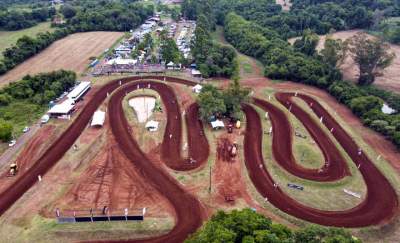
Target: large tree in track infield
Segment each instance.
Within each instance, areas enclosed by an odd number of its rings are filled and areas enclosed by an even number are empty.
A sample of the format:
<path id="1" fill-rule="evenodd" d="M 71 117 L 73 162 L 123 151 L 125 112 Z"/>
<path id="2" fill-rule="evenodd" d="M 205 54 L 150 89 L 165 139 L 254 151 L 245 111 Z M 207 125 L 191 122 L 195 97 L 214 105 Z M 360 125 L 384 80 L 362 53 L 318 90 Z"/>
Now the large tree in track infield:
<path id="1" fill-rule="evenodd" d="M 351 56 L 355 62 L 359 67 L 359 78 L 358 83 L 362 85 L 366 85 L 371 84 L 375 81 L 375 77 L 386 68 L 390 66 L 396 54 L 389 52 L 390 46 L 381 39 L 379 38 L 369 38 L 365 33 L 359 33 L 347 41 L 349 47 L 349 51 Z"/>

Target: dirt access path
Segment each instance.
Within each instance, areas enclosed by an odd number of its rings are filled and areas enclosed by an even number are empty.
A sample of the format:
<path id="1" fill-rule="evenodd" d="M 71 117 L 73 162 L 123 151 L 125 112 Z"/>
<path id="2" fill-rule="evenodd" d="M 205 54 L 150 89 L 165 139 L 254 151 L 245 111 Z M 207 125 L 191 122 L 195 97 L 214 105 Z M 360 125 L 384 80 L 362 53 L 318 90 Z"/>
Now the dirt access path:
<path id="1" fill-rule="evenodd" d="M 89 58 L 99 56 L 104 50 L 110 46 L 124 34 L 120 32 L 88 32 L 73 34 L 55 42 L 38 54 L 19 65 L 0 77 L 0 87 L 14 81 L 18 81 L 27 74 L 34 74 L 62 69 L 75 71 L 77 73 L 82 73 L 86 68 L 90 62 Z"/>

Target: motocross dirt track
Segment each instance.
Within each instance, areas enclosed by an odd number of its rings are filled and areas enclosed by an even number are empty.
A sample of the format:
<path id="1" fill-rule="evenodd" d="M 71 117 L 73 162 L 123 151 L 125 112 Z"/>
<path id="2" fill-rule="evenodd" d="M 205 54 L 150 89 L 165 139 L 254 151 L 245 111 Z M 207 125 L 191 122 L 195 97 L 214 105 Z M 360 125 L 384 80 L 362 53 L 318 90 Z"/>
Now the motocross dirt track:
<path id="1" fill-rule="evenodd" d="M 133 242 L 181 242 L 201 225 L 204 218 L 204 210 L 200 202 L 192 195 L 187 192 L 165 171 L 160 169 L 140 150 L 139 146 L 129 133 L 129 125 L 125 117 L 122 106 L 122 99 L 128 92 L 142 88 L 150 88 L 159 92 L 167 109 L 167 125 L 162 147 L 162 157 L 167 165 L 176 170 L 188 170 L 201 167 L 207 159 L 209 151 L 208 143 L 202 130 L 202 126 L 197 117 L 197 105 L 191 105 L 186 117 L 189 129 L 188 144 L 193 147 L 189 149 L 189 157 L 197 161 L 193 163 L 190 159 L 183 159 L 180 154 L 181 136 L 181 128 L 180 111 L 173 90 L 164 83 L 154 82 L 144 80 L 164 80 L 163 76 L 150 76 L 146 77 L 132 77 L 110 82 L 97 91 L 74 122 L 33 166 L 29 171 L 20 176 L 14 185 L 0 194 L 0 216 L 37 181 L 37 176 L 45 174 L 66 152 L 80 135 L 101 103 L 106 99 L 108 93 L 115 91 L 112 95 L 108 105 L 111 129 L 120 148 L 128 159 L 140 169 L 139 173 L 174 206 L 176 213 L 176 224 L 172 231 L 161 237 L 131 241 Z M 324 125 L 335 130 L 333 134 L 349 155 L 357 165 L 361 164 L 360 170 L 368 187 L 368 194 L 364 201 L 355 208 L 345 211 L 322 211 L 303 206 L 283 193 L 279 187 L 274 188 L 274 182 L 263 166 L 260 170 L 260 165 L 264 163 L 262 155 L 262 128 L 259 115 L 250 105 L 244 105 L 247 121 L 244 148 L 246 165 L 251 179 L 259 192 L 278 208 L 289 214 L 318 224 L 351 227 L 358 227 L 376 224 L 380 223 L 392 217 L 397 209 L 398 205 L 396 193 L 388 181 L 364 154 L 358 155 L 358 147 L 354 142 L 318 102 L 307 96 L 298 95 L 308 103 L 313 102 L 313 110 L 317 115 L 326 117 Z M 166 81 L 194 86 L 194 82 L 176 78 L 166 77 Z M 326 156 L 335 153 L 324 147 L 330 144 L 322 141 L 318 143 Z M 339 171 L 331 171 L 336 175 L 331 177 L 341 178 L 348 169 L 344 168 Z M 316 122 L 311 122 L 309 130 L 318 131 Z M 318 134 L 314 134 L 316 142 L 326 138 Z M 334 170 L 335 165 L 329 165 L 327 170 Z M 314 172 L 308 172 L 308 176 L 318 175 Z M 292 153 L 287 146 L 287 153 Z M 276 134 L 277 126 L 273 128 Z M 301 114 L 297 114 L 302 121 Z M 330 180 L 329 176 L 323 180 Z M 302 167 L 296 170 L 301 171 Z M 286 101 L 290 101 L 289 96 Z"/>
<path id="2" fill-rule="evenodd" d="M 322 225 L 344 227 L 362 227 L 381 223 L 391 218 L 395 213 L 398 207 L 397 195 L 389 182 L 364 153 L 358 154 L 358 147 L 353 140 L 344 130 L 317 101 L 308 96 L 299 94 L 298 96 L 309 104 L 314 103 L 311 107 L 318 117 L 324 116 L 324 120 L 323 124 L 329 129 L 334 128 L 333 135 L 344 149 L 356 165 L 360 165 L 359 169 L 364 179 L 368 189 L 368 194 L 364 201 L 354 208 L 344 211 L 325 211 L 315 209 L 302 205 L 285 194 L 280 188 L 281 185 L 275 186 L 276 185 L 269 173 L 262 167 L 260 170 L 260 165 L 264 164 L 262 153 L 262 133 L 257 133 L 252 131 L 260 131 L 262 127 L 259 116 L 255 110 L 250 105 L 245 105 L 244 109 L 247 119 L 246 134 L 244 143 L 245 161 L 250 177 L 258 191 L 275 206 L 285 212 L 296 217 Z M 288 107 L 293 104 L 290 98 L 296 95 L 293 93 L 279 93 L 276 95 L 278 100 Z M 311 122 L 310 126 L 318 126 L 315 122 Z M 297 117 L 302 121 L 301 114 L 297 114 Z M 286 147 L 287 153 L 291 153 L 290 148 Z M 263 101 L 257 100 L 256 103 L 263 103 Z M 317 136 L 316 141 L 322 139 Z M 285 162 L 277 162 L 281 164 Z"/>

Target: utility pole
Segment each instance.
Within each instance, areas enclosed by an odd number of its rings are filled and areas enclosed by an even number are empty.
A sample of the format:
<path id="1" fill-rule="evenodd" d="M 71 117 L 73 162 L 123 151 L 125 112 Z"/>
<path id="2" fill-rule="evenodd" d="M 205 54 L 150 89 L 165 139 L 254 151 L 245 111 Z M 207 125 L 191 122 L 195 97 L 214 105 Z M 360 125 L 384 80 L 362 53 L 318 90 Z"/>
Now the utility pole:
<path id="1" fill-rule="evenodd" d="M 212 165 L 210 162 L 209 177 L 209 193 L 211 193 L 212 185 Z"/>

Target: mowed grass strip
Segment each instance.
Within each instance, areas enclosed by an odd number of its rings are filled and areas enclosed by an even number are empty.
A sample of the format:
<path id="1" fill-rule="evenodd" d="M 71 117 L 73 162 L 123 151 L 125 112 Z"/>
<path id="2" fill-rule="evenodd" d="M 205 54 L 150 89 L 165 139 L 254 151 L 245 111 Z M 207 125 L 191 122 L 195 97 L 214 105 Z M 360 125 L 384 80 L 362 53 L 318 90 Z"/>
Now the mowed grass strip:
<path id="1" fill-rule="evenodd" d="M 45 23 L 40 23 L 33 27 L 21 30 L 15 31 L 0 31 L 0 58 L 4 57 L 3 56 L 3 51 L 10 47 L 17 42 L 17 40 L 25 35 L 30 37 L 34 37 L 39 33 L 49 31 L 49 32 L 53 32 L 56 28 L 51 28 L 51 26 L 50 22 L 43 22 Z"/>

